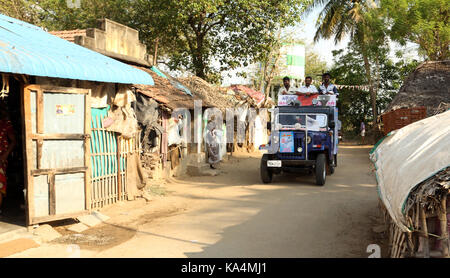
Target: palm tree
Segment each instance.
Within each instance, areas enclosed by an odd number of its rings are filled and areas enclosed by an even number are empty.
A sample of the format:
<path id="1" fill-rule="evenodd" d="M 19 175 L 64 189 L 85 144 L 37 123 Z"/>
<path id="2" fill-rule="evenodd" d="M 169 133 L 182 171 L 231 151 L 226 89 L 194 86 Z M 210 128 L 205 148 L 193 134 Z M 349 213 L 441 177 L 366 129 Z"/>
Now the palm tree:
<path id="1" fill-rule="evenodd" d="M 373 85 L 373 79 L 371 75 L 368 46 L 372 39 L 370 35 L 369 27 L 366 21 L 366 13 L 377 6 L 373 0 L 314 0 L 306 10 L 306 14 L 308 14 L 318 7 L 323 7 L 316 24 L 317 30 L 314 39 L 315 43 L 322 38 L 329 39 L 333 37 L 336 44 L 340 41 L 348 34 L 359 48 L 364 60 L 365 70 L 371 98 L 374 120 L 373 118 L 374 128 L 376 125 L 377 114 L 376 97 L 376 92 Z"/>

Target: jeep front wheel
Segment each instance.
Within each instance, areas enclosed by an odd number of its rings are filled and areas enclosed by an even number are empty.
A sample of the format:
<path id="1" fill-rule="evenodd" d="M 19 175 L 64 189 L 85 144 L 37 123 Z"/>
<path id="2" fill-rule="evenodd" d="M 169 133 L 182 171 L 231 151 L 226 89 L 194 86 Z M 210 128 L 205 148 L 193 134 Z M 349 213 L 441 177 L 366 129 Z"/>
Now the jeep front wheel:
<path id="1" fill-rule="evenodd" d="M 273 175 L 271 171 L 267 166 L 268 156 L 267 154 L 264 154 L 261 160 L 260 171 L 261 178 L 264 184 L 265 183 L 271 183 Z"/>
<path id="2" fill-rule="evenodd" d="M 326 178 L 326 159 L 325 154 L 322 153 L 317 156 L 315 164 L 315 168 L 316 184 L 321 186 L 325 184 Z"/>

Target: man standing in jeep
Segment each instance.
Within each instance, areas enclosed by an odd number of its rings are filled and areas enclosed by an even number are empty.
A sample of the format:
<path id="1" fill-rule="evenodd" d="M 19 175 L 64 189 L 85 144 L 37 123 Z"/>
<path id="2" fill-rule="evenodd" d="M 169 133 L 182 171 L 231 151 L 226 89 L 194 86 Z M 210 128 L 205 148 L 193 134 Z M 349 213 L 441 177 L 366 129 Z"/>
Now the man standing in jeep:
<path id="1" fill-rule="evenodd" d="M 318 93 L 316 86 L 312 85 L 312 77 L 308 76 L 305 79 L 305 85 L 301 87 L 300 88 L 300 94 L 305 94 L 308 96 L 312 94 L 313 93 Z"/>
<path id="2" fill-rule="evenodd" d="M 290 82 L 290 78 L 286 76 L 286 77 L 283 78 L 283 85 L 280 89 L 278 94 L 281 95 L 295 95 L 298 90 L 297 88 L 291 86 Z"/>
<path id="3" fill-rule="evenodd" d="M 323 81 L 323 82 L 321 86 L 319 88 L 319 93 L 327 95 L 334 95 L 339 96 L 338 90 L 337 89 L 335 85 L 331 83 L 330 78 L 331 80 L 331 76 L 329 73 L 325 73 L 322 75 Z"/>

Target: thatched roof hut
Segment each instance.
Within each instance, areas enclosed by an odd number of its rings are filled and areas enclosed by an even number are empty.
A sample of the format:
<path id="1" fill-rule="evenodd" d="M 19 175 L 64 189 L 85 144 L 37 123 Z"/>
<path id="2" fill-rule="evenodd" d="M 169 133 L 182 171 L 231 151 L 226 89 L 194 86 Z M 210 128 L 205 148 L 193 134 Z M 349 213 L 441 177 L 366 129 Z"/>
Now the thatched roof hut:
<path id="1" fill-rule="evenodd" d="M 136 67 L 151 75 L 155 83 L 155 86 L 139 85 L 134 85 L 137 91 L 138 92 L 154 99 L 158 102 L 167 107 L 171 109 L 180 108 L 194 109 L 194 98 L 172 85 L 169 79 L 158 76 L 155 72 L 149 69 L 142 67 Z"/>
<path id="2" fill-rule="evenodd" d="M 418 66 L 408 77 L 393 100 L 387 108 L 385 112 L 402 108 L 408 108 L 422 106 L 426 107 L 428 116 L 434 115 L 438 112 L 442 112 L 442 108 L 450 105 L 450 60 L 446 60 L 444 61 L 431 61 L 425 62 Z"/>
<path id="3" fill-rule="evenodd" d="M 178 78 L 178 80 L 191 90 L 195 99 L 201 99 L 203 102 L 203 106 L 212 107 L 216 107 L 221 110 L 225 110 L 227 108 L 233 108 L 236 106 L 237 102 L 234 96 L 229 95 L 220 88 L 210 84 L 206 81 L 200 78 L 195 76 L 183 78 Z"/>

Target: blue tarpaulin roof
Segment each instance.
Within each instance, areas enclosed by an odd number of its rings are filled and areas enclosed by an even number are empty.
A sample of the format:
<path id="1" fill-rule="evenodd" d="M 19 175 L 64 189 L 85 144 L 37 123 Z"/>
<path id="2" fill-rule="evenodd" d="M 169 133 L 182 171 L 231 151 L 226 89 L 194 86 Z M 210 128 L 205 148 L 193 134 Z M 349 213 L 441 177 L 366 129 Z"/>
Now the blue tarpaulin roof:
<path id="1" fill-rule="evenodd" d="M 133 84 L 154 85 L 154 81 L 149 74 L 145 72 L 108 57 L 86 48 L 67 41 L 48 33 L 38 27 L 16 19 L 0 14 L 0 72 L 59 78 L 84 80 L 115 83 Z"/>
<path id="2" fill-rule="evenodd" d="M 175 80 L 171 77 L 169 77 L 159 70 L 159 69 L 152 65 L 151 70 L 154 72 L 159 76 L 161 77 L 169 80 L 171 84 L 188 95 L 193 96 L 189 89 L 187 88 L 179 82 Z"/>

